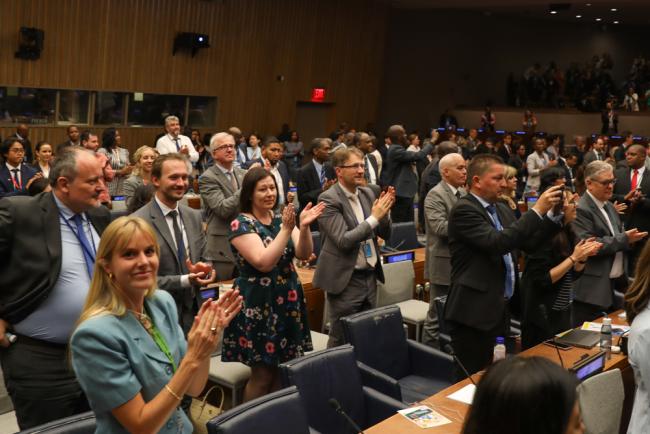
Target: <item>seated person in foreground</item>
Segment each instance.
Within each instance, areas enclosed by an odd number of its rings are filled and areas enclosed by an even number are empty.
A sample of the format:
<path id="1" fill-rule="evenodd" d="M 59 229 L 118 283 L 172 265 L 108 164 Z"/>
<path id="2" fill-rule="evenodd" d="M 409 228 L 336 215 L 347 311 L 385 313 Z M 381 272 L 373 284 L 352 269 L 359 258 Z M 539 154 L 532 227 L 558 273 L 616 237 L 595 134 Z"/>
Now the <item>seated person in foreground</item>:
<path id="1" fill-rule="evenodd" d="M 541 357 L 512 357 L 490 366 L 480 380 L 475 393 L 473 401 L 464 423 L 463 434 L 584 434 L 585 428 L 582 422 L 576 389 L 578 379 L 559 365 Z"/>
<path id="2" fill-rule="evenodd" d="M 71 339 L 72 365 L 97 419 L 96 433 L 156 432 L 167 433 L 193 433 L 193 427 L 186 414 L 178 407 L 184 394 L 195 396 L 201 393 L 207 381 L 210 356 L 216 349 L 223 330 L 240 310 L 242 301 L 237 291 L 229 291 L 217 301 L 208 300 L 201 307 L 186 340 L 178 323 L 176 306 L 170 294 L 155 289 L 159 257 L 159 247 L 151 227 L 142 219 L 135 217 L 120 217 L 109 225 L 103 234 L 97 253 L 97 260 L 90 289 L 76 330 Z"/>

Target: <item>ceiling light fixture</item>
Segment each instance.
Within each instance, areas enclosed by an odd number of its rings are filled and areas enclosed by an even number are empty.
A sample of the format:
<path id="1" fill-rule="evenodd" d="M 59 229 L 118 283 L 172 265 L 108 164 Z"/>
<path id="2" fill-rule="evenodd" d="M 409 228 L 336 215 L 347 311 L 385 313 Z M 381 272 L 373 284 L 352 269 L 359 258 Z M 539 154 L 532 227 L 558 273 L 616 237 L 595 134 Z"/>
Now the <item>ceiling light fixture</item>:
<path id="1" fill-rule="evenodd" d="M 550 14 L 557 14 L 557 11 L 553 10 L 552 11 L 551 9 Z"/>
<path id="2" fill-rule="evenodd" d="M 591 3 L 586 3 L 586 6 L 589 7 L 591 6 Z"/>
<path id="3" fill-rule="evenodd" d="M 583 17 L 581 16 L 583 15 L 576 15 L 576 19 L 577 17 L 578 19 Z"/>
<path id="4" fill-rule="evenodd" d="M 611 8 L 610 11 L 613 12 L 617 12 L 617 8 Z"/>
<path id="5" fill-rule="evenodd" d="M 600 18 L 596 18 L 595 21 L 599 22 L 603 19 Z"/>
<path id="6" fill-rule="evenodd" d="M 615 21 L 612 23 L 616 24 L 619 24 L 619 21 Z"/>

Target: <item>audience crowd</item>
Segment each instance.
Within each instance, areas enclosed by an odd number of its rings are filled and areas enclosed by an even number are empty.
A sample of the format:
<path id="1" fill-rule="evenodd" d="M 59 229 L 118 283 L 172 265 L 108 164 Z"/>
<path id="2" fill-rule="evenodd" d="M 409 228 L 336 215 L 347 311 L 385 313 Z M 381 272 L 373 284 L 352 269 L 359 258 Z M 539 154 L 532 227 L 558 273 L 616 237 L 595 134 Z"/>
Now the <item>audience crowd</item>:
<path id="1" fill-rule="evenodd" d="M 304 141 L 286 124 L 277 136 L 245 135 L 237 126 L 212 135 L 181 127 L 178 117 L 168 116 L 158 140 L 130 154 L 115 127 L 99 132 L 67 128 L 69 140 L 55 147 L 45 140 L 32 147 L 27 126 L 23 125 L 0 146 L 0 251 L 6 259 L 0 269 L 0 360 L 21 429 L 92 409 L 103 432 L 155 431 L 190 432 L 189 397 L 199 394 L 206 382 L 210 355 L 220 349 L 223 362 L 242 362 L 253 369 L 243 397 L 247 401 L 281 388 L 278 366 L 313 349 L 306 303 L 296 266 L 315 265 L 314 285 L 326 293 L 329 348 L 345 342 L 340 318 L 376 307 L 377 282 L 385 281 L 380 253 L 394 223 L 413 223 L 426 238 L 425 278 L 431 283 L 429 312 L 424 326 L 423 343 L 440 349 L 440 323 L 433 298 L 447 295 L 444 319 L 454 353 L 471 375 L 491 365 L 496 337 L 512 338 L 511 319 L 520 321 L 523 348 L 533 347 L 561 331 L 621 308 L 631 277 L 637 276 L 625 301 L 632 322 L 631 355 L 637 379 L 645 378 L 648 361 L 643 359 L 648 285 L 646 240 L 650 226 L 650 182 L 647 146 L 627 131 L 620 143 L 605 134 L 565 142 L 564 137 L 537 133 L 535 114 L 527 111 L 522 122 L 526 135 L 495 132 L 496 117 L 487 106 L 479 130 L 471 128 L 464 137 L 455 129 L 457 121 L 448 111 L 443 114 L 444 133 L 434 128 L 426 138 L 395 124 L 383 135 L 342 126 L 329 136 Z M 503 432 L 492 411 L 521 408 L 521 424 L 533 424 L 522 432 L 582 432 L 573 379 L 545 360 L 498 362 L 483 377 L 464 432 Z M 603 54 L 581 70 L 574 65 L 564 75 L 555 65 L 530 67 L 519 85 L 528 105 L 557 105 L 589 95 L 599 104 L 612 98 L 611 59 Z M 233 288 L 214 301 L 201 296 L 205 285 L 234 278 Z M 637 58 L 630 81 L 633 91 L 648 75 L 645 60 Z M 544 430 L 534 424 L 555 410 L 562 417 Z M 527 378 L 532 390 L 507 388 L 517 375 Z M 201 196 L 202 212 L 185 205 L 189 192 Z M 536 408 L 534 396 L 553 393 L 553 401 Z M 315 256 L 312 231 L 320 232 L 320 253 Z M 647 406 L 647 390 L 637 390 L 637 402 Z M 633 417 L 643 418 L 647 411 L 635 410 Z M 459 364 L 457 379 L 466 377 Z"/>

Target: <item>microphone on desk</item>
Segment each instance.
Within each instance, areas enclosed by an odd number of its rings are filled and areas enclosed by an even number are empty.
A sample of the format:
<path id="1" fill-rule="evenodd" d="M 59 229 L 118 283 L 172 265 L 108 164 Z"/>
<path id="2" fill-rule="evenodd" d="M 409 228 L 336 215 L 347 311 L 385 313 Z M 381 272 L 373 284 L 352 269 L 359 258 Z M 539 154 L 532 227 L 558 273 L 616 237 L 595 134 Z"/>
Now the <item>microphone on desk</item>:
<path id="1" fill-rule="evenodd" d="M 447 353 L 451 355 L 454 360 L 454 361 L 461 369 L 474 386 L 477 386 L 475 382 L 462 363 L 455 353 L 451 345 L 447 343 L 444 347 L 444 349 Z"/>
<path id="2" fill-rule="evenodd" d="M 354 421 L 342 408 L 339 402 L 334 398 L 330 398 L 328 401 L 329 405 L 339 414 L 343 417 L 350 426 L 354 429 L 356 433 L 363 434 L 363 431 Z"/>

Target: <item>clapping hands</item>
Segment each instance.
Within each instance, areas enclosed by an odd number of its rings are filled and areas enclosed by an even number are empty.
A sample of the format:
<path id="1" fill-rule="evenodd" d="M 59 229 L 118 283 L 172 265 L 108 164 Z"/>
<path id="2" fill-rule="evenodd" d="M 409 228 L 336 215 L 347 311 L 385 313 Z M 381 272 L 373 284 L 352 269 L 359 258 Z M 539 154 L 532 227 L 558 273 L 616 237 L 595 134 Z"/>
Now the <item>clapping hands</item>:
<path id="1" fill-rule="evenodd" d="M 325 203 L 321 202 L 314 206 L 313 207 L 310 201 L 305 207 L 300 215 L 300 224 L 301 228 L 308 227 L 321 215 L 325 208 Z"/>

